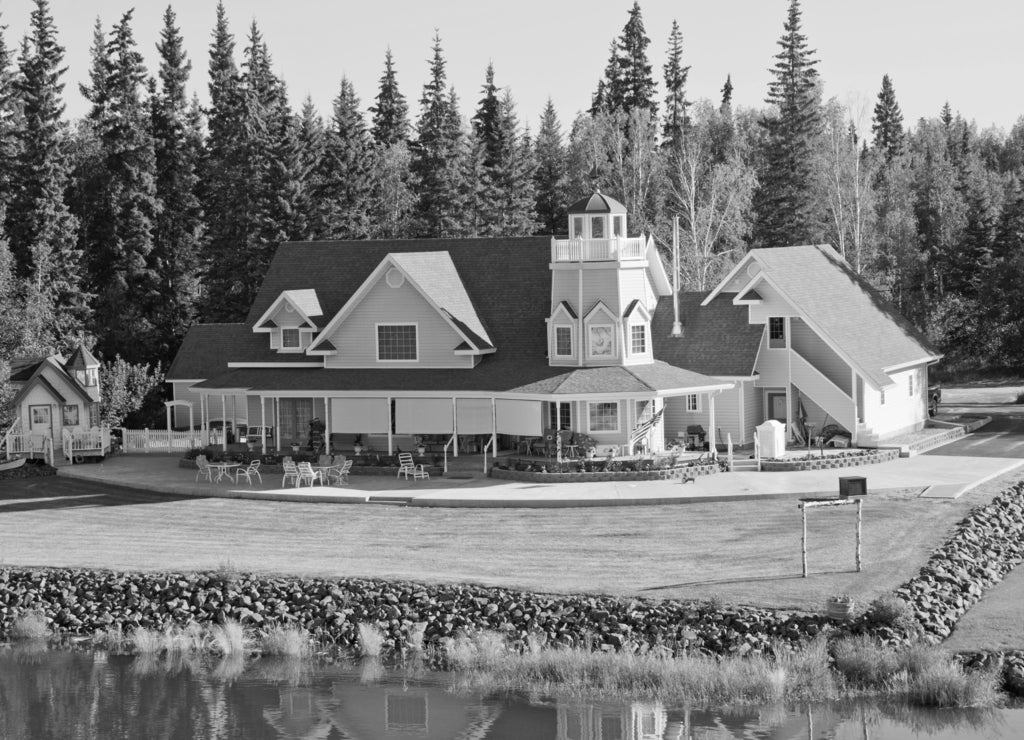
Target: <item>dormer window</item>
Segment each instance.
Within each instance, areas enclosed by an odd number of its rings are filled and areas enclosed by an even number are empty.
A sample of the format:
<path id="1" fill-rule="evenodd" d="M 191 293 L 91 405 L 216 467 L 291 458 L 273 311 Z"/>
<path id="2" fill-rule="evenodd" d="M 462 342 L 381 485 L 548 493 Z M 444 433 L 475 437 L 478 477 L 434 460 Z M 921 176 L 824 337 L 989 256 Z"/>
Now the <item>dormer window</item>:
<path id="1" fill-rule="evenodd" d="M 282 344 L 282 349 L 291 349 L 296 350 L 301 349 L 301 340 L 299 328 L 284 328 L 281 330 Z"/>
<path id="2" fill-rule="evenodd" d="M 589 353 L 591 357 L 601 359 L 615 357 L 615 337 L 614 326 L 610 324 L 591 324 L 589 327 Z"/>
<path id="3" fill-rule="evenodd" d="M 94 387 L 98 385 L 98 368 L 87 368 L 84 370 L 75 370 L 75 379 L 82 385 L 88 387 Z"/>
<path id="4" fill-rule="evenodd" d="M 574 353 L 573 350 L 573 328 L 570 326 L 557 326 L 555 329 L 555 357 L 572 357 Z"/>
<path id="5" fill-rule="evenodd" d="M 647 353 L 647 327 L 643 324 L 635 324 L 630 327 L 630 352 L 634 355 Z"/>

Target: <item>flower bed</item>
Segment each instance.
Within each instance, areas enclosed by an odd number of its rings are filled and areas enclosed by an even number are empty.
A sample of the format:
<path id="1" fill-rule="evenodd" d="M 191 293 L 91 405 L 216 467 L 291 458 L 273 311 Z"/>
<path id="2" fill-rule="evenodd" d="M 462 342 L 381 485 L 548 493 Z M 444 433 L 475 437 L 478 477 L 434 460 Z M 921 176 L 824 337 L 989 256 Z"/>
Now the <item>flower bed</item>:
<path id="1" fill-rule="evenodd" d="M 762 460 L 761 467 L 762 471 L 771 472 L 781 472 L 815 470 L 855 467 L 894 460 L 899 457 L 899 448 L 875 449 L 852 450 L 822 457 L 813 456 L 809 459 L 805 457 L 797 458 Z"/>
<path id="2" fill-rule="evenodd" d="M 674 465 L 668 462 L 660 463 L 652 458 L 632 460 L 597 460 L 556 462 L 548 463 L 513 458 L 497 462 L 490 470 L 491 477 L 507 480 L 554 483 L 559 482 L 641 481 L 654 480 L 671 480 L 709 475 L 719 472 L 720 466 L 716 463 L 699 465 L 694 463 Z"/>

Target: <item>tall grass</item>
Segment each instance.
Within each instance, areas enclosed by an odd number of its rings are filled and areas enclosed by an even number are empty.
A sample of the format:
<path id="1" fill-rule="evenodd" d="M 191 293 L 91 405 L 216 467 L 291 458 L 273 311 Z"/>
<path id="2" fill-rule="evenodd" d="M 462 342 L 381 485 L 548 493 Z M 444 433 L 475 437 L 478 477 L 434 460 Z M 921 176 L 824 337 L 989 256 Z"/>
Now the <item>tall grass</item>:
<path id="1" fill-rule="evenodd" d="M 11 639 L 18 641 L 44 641 L 50 636 L 50 629 L 46 616 L 40 611 L 33 610 L 21 613 L 14 620 L 9 632 Z"/>
<path id="2" fill-rule="evenodd" d="M 838 640 L 834 645 L 835 669 L 830 668 L 829 645 L 824 635 L 797 649 L 778 645 L 767 655 L 713 657 L 702 655 L 672 657 L 658 650 L 645 653 L 592 651 L 584 648 L 552 649 L 535 643 L 522 652 L 508 648 L 499 634 L 483 633 L 450 641 L 447 651 L 448 661 L 461 675 L 461 688 L 478 691 L 512 691 L 657 699 L 707 705 L 771 704 L 782 701 L 819 701 L 835 699 L 844 694 L 872 693 L 925 706 L 987 707 L 999 701 L 997 674 L 967 673 L 944 652 L 925 645 L 896 650 L 861 637 Z"/>
<path id="3" fill-rule="evenodd" d="M 359 639 L 358 640 L 359 646 L 362 656 L 375 658 L 380 656 L 384 641 L 384 633 L 378 626 L 372 623 L 362 622 L 358 624 Z"/>
<path id="4" fill-rule="evenodd" d="M 299 627 L 272 625 L 260 636 L 260 652 L 266 656 L 303 657 L 310 653 L 310 637 L 308 631 Z"/>
<path id="5" fill-rule="evenodd" d="M 251 649 L 252 643 L 252 637 L 239 621 L 228 619 L 221 624 L 214 624 L 209 628 L 207 641 L 213 651 L 223 656 L 243 655 Z"/>

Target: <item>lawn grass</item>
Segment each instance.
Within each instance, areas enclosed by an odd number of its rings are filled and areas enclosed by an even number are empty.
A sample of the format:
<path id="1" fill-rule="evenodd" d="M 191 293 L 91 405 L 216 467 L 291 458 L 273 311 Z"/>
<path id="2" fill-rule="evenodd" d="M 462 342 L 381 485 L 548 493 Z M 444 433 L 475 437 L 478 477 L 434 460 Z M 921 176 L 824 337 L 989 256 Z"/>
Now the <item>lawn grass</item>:
<path id="1" fill-rule="evenodd" d="M 1007 484 L 1007 478 L 985 484 L 958 500 L 919 499 L 914 491 L 871 493 L 864 503 L 864 572 L 854 572 L 854 512 L 851 507 L 809 513 L 811 578 L 800 578 L 800 512 L 794 499 L 660 506 L 559 509 L 443 509 L 289 503 L 226 499 L 178 498 L 106 488 L 99 484 L 64 478 L 7 482 L 0 490 L 0 566 L 92 567 L 125 570 L 214 570 L 228 562 L 237 571 L 326 577 L 374 577 L 431 582 L 467 582 L 553 593 L 599 593 L 657 598 L 718 598 L 727 602 L 819 611 L 830 594 L 850 593 L 863 605 L 910 578 L 971 507 L 986 502 Z"/>
<path id="2" fill-rule="evenodd" d="M 988 591 L 959 621 L 953 633 L 945 644 L 952 651 L 972 651 L 984 650 L 993 651 L 1024 650 L 1024 620 L 1021 615 L 1021 609 L 1024 604 L 1024 563 L 1009 573 L 1003 581 Z"/>

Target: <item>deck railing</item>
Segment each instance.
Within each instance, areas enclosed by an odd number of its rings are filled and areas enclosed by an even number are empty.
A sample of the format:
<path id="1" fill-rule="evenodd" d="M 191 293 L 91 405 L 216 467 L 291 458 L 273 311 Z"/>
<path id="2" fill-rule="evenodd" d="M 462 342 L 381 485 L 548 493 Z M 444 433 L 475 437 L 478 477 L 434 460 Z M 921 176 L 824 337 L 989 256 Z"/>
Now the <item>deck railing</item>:
<path id="1" fill-rule="evenodd" d="M 187 450 L 204 446 L 204 433 L 202 429 L 179 431 L 172 431 L 152 429 L 130 429 L 122 428 L 122 449 L 126 452 L 145 452 L 158 451 L 171 452 L 175 450 Z"/>
<path id="2" fill-rule="evenodd" d="M 74 462 L 75 458 L 87 453 L 94 455 L 104 456 L 111 451 L 111 436 L 109 427 L 84 430 L 72 430 L 66 429 L 62 430 L 62 452 L 67 459 Z"/>
<path id="3" fill-rule="evenodd" d="M 643 259 L 646 255 L 646 240 L 642 237 L 619 237 L 608 239 L 552 239 L 552 262 L 620 261 L 630 259 Z"/>

